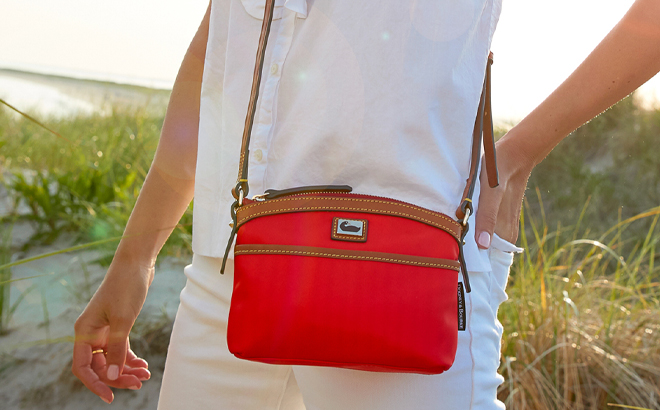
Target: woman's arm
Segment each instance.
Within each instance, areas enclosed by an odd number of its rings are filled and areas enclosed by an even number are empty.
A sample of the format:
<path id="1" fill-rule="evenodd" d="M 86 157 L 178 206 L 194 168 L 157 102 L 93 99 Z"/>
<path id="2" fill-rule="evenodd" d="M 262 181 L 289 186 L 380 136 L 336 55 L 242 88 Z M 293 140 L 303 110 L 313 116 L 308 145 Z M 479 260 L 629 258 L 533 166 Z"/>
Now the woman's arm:
<path id="1" fill-rule="evenodd" d="M 490 189 L 483 173 L 481 181 L 481 197 L 476 216 L 476 238 L 480 248 L 489 248 L 491 233 L 496 232 L 504 239 L 515 242 L 518 236 L 519 220 L 522 201 L 528 178 L 533 168 L 565 137 L 577 128 L 632 92 L 660 71 L 660 0 L 637 0 L 623 18 L 574 72 L 542 103 L 497 143 L 498 164 L 500 168 L 500 187 Z M 552 56 L 548 56 L 548 64 L 552 64 Z"/>
<path id="2" fill-rule="evenodd" d="M 114 397 L 110 387 L 137 389 L 141 387 L 141 381 L 149 378 L 146 361 L 136 357 L 130 349 L 128 335 L 145 301 L 148 288 L 153 279 L 156 256 L 187 208 L 193 196 L 196 163 L 200 94 L 207 40 L 210 11 L 210 4 L 203 20 L 183 60 L 172 91 L 157 151 L 125 230 L 125 237 L 120 243 L 105 278 L 87 306 L 76 322 L 72 371 L 88 388 L 109 404 Z M 108 354 L 91 354 L 95 349 L 102 349 Z"/>
<path id="3" fill-rule="evenodd" d="M 196 164 L 201 86 L 208 33 L 209 7 L 204 18 L 186 53 L 174 84 L 163 125 L 159 142 L 154 159 L 124 233 L 127 237 L 120 242 L 116 255 L 125 260 L 153 265 L 157 255 L 190 203 L 193 197 Z"/>

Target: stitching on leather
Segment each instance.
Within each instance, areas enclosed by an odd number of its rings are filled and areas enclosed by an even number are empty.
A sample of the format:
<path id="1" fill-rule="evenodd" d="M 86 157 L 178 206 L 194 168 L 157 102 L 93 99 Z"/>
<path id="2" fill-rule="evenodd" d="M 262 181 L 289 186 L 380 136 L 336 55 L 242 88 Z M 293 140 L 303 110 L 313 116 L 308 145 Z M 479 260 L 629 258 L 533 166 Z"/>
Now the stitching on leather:
<path id="1" fill-rule="evenodd" d="M 325 253 L 302 251 L 272 250 L 238 250 L 234 252 L 235 255 L 246 254 L 271 253 L 280 254 L 288 254 L 314 256 L 326 256 L 335 258 L 350 259 L 360 259 L 390 262 L 404 263 L 405 264 L 420 266 L 428 266 L 440 268 L 445 268 L 454 270 L 458 270 L 459 268 L 455 266 L 435 263 L 429 263 L 413 261 L 401 259 L 397 259 L 351 255 L 344 255 L 337 253 Z"/>
<path id="2" fill-rule="evenodd" d="M 459 224 L 457 222 L 447 216 L 430 211 L 420 207 L 399 202 L 393 202 L 381 200 L 344 197 L 329 197 L 333 200 L 343 200 L 365 202 L 381 203 L 404 207 L 418 210 L 424 213 L 430 214 L 455 224 Z M 267 203 L 287 201 L 292 201 L 301 199 L 318 200 L 328 199 L 328 197 L 315 197 L 297 196 L 299 197 L 294 197 L 275 199 L 268 200 Z M 247 209 L 251 207 L 262 205 L 267 202 L 262 202 L 248 205 L 247 205 L 242 209 Z"/>
<path id="3" fill-rule="evenodd" d="M 238 221 L 238 225 L 241 225 L 247 221 L 255 218 L 259 216 L 287 211 L 308 209 L 306 210 L 321 210 L 354 211 L 358 211 L 365 208 L 328 207 L 306 207 L 302 208 L 299 207 L 295 208 L 283 208 L 256 213 L 243 218 Z M 439 228 L 451 229 L 445 226 L 423 218 L 401 212 L 385 211 L 390 214 L 398 215 L 408 217 L 416 220 L 420 220 Z M 451 234 L 456 238 L 457 237 L 452 230 Z M 376 212 L 378 210 L 368 209 L 370 211 Z"/>
<path id="4" fill-rule="evenodd" d="M 364 219 L 357 219 L 345 218 L 333 217 L 333 223 L 331 235 L 331 238 L 338 240 L 356 242 L 366 242 L 366 240 L 368 221 Z M 361 236 L 355 236 L 343 234 L 338 233 L 338 229 L 337 228 L 339 219 L 347 219 L 352 220 L 359 221 L 363 222 L 363 232 Z"/>

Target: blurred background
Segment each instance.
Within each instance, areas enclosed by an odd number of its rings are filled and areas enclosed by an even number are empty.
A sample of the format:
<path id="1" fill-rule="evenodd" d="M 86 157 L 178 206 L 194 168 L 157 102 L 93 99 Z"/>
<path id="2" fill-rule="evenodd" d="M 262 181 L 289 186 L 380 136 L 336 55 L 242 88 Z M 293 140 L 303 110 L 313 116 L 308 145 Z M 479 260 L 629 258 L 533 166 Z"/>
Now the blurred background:
<path id="1" fill-rule="evenodd" d="M 102 3 L 79 0 L 3 0 L 0 10 L 0 68 L 77 78 L 89 79 L 167 89 L 173 84 L 180 62 L 208 4 L 207 0 L 189 0 L 185 2 L 170 0 L 117 0 L 110 3 Z M 519 120 L 546 97 L 584 58 L 607 33 L 631 5 L 633 0 L 560 0 L 545 3 L 520 0 L 504 0 L 502 13 L 492 47 L 496 58 L 493 99 L 498 119 L 505 121 Z M 20 81 L 3 70 L 0 74 L 0 93 L 25 109 L 40 105 L 47 111 L 57 110 L 53 100 L 58 97 L 31 81 Z M 643 87 L 640 94 L 650 104 L 660 95 L 660 79 L 656 78 Z M 75 108 L 90 107 L 83 101 L 67 101 Z"/>
<path id="2" fill-rule="evenodd" d="M 70 373 L 73 324 L 102 279 L 147 171 L 159 137 L 170 90 L 182 59 L 208 5 L 208 0 L 116 0 L 110 3 L 75 0 L 1 0 L 0 5 L 0 99 L 31 117 L 22 116 L 0 103 L 0 401 L 6 409 L 85 409 L 107 406 L 84 388 Z M 502 305 L 499 316 L 504 328 L 501 372 L 506 380 L 498 392 L 508 408 L 559 409 L 600 409 L 613 405 L 660 409 L 660 277 L 656 252 L 660 236 L 656 222 L 660 213 L 660 160 L 656 152 L 660 142 L 660 77 L 656 76 L 639 90 L 564 140 L 538 168 L 530 178 L 518 244 L 527 250 L 514 263 L 508 289 L 510 300 Z M 552 2 L 504 0 L 502 15 L 493 42 L 493 106 L 499 136 L 527 114 L 572 72 L 629 8 L 633 0 L 556 0 Z M 116 391 L 117 408 L 155 409 L 171 325 L 185 281 L 181 268 L 190 260 L 191 206 L 163 250 L 147 302 L 131 334 L 132 348 L 149 360 L 153 376 L 140 391 Z"/>

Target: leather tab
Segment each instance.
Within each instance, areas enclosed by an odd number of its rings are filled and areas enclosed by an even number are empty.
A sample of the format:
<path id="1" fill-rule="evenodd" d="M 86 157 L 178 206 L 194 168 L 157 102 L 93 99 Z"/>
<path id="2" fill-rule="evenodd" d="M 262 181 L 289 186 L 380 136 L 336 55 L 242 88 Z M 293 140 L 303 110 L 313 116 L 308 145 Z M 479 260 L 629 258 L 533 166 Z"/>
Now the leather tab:
<path id="1" fill-rule="evenodd" d="M 484 112 L 484 119 L 483 140 L 485 155 L 485 163 L 488 181 L 491 188 L 497 187 L 499 184 L 499 180 L 497 166 L 495 146 L 494 131 L 491 102 L 491 88 L 490 84 L 491 72 L 491 65 L 493 64 L 492 53 L 491 51 L 489 58 L 487 69 L 487 81 Z"/>
<path id="2" fill-rule="evenodd" d="M 349 193 L 352 191 L 352 187 L 345 185 L 317 185 L 313 186 L 305 186 L 286 189 L 282 190 L 278 190 L 270 189 L 266 190 L 263 197 L 266 199 L 273 199 L 284 196 L 291 195 L 310 193 L 321 192 Z"/>

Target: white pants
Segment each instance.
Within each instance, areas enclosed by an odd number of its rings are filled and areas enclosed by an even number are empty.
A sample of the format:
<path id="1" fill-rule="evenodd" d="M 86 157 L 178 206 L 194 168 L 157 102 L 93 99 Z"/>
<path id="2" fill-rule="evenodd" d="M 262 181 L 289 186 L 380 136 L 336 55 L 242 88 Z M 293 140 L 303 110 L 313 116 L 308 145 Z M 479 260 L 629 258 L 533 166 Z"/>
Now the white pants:
<path id="1" fill-rule="evenodd" d="M 233 261 L 229 261 L 224 275 L 219 274 L 221 259 L 194 255 L 192 263 L 184 269 L 188 281 L 182 292 L 170 342 L 160 394 L 158 410 L 192 409 L 197 410 L 369 410 L 409 409 L 422 410 L 505 409 L 496 396 L 497 387 L 504 380 L 498 373 L 502 327 L 497 318 L 498 306 L 507 299 L 505 288 L 514 253 L 522 250 L 494 235 L 489 252 L 492 272 L 470 272 L 472 292 L 466 295 L 467 330 L 459 332 L 457 355 L 451 370 L 439 375 L 426 375 L 370 372 L 324 367 L 269 365 L 237 359 L 228 350 L 226 342 L 226 328 L 233 283 Z"/>

